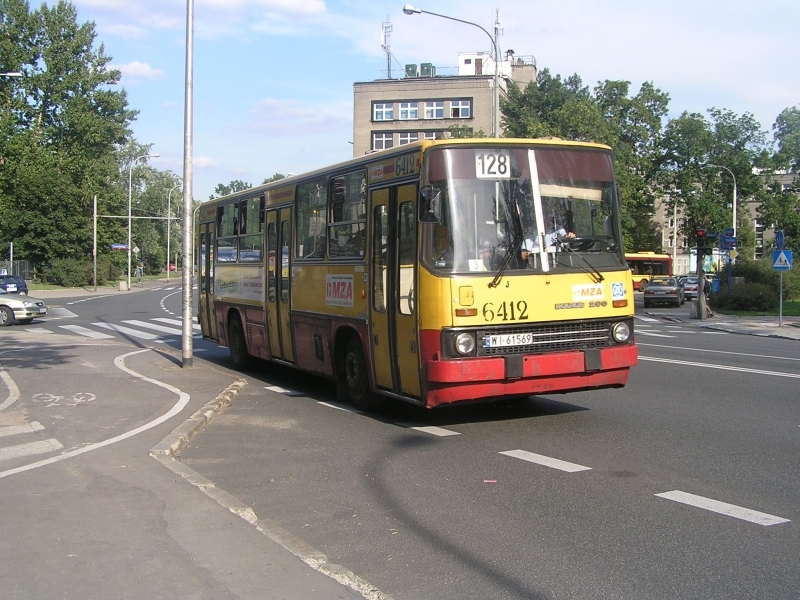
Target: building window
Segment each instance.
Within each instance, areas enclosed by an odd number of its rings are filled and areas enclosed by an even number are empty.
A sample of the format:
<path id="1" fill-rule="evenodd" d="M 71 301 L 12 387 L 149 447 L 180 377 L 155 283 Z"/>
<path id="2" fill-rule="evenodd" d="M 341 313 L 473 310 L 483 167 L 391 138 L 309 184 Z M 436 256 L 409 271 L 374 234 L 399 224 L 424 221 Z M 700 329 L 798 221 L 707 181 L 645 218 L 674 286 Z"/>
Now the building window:
<path id="1" fill-rule="evenodd" d="M 373 150 L 379 150 L 388 149 L 393 147 L 393 133 L 373 133 Z"/>
<path id="2" fill-rule="evenodd" d="M 407 120 L 418 119 L 418 102 L 410 102 L 408 103 L 400 103 L 399 118 L 401 120 Z"/>
<path id="3" fill-rule="evenodd" d="M 393 103 L 375 103 L 374 106 L 374 117 L 373 117 L 375 121 L 389 121 L 393 120 Z"/>
<path id="4" fill-rule="evenodd" d="M 675 222 L 674 218 L 669 218 L 668 225 L 669 228 L 674 228 L 675 226 Z"/>
<path id="5" fill-rule="evenodd" d="M 423 135 L 423 139 L 426 140 L 436 140 L 439 133 L 435 132 L 424 132 Z"/>
<path id="6" fill-rule="evenodd" d="M 451 111 L 451 118 L 470 118 L 470 101 L 466 100 L 459 101 L 450 101 Z"/>
<path id="7" fill-rule="evenodd" d="M 412 133 L 406 132 L 399 134 L 399 145 L 403 145 L 418 141 L 418 133 Z"/>
<path id="8" fill-rule="evenodd" d="M 443 100 L 438 102 L 426 102 L 425 106 L 424 119 L 444 119 L 444 104 Z"/>

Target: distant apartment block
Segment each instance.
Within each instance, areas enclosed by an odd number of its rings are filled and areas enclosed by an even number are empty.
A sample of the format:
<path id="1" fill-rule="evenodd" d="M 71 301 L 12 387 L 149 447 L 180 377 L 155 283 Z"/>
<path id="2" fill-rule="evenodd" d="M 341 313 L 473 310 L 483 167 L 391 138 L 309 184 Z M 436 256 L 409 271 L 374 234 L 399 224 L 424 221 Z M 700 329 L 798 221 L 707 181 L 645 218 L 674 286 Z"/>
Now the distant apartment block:
<path id="1" fill-rule="evenodd" d="M 466 127 L 476 132 L 482 130 L 488 137 L 491 133 L 495 63 L 490 52 L 465 52 L 458 55 L 458 72 L 453 75 L 437 74 L 435 65 L 428 63 L 406 65 L 404 77 L 354 83 L 354 131 L 353 135 L 354 157 L 370 152 L 399 146 L 423 139 L 435 139 L 442 136 L 454 125 Z M 501 98 L 505 96 L 510 80 L 522 88 L 536 79 L 536 65 L 533 56 L 517 57 L 509 50 L 504 61 L 498 63 L 498 87 Z"/>

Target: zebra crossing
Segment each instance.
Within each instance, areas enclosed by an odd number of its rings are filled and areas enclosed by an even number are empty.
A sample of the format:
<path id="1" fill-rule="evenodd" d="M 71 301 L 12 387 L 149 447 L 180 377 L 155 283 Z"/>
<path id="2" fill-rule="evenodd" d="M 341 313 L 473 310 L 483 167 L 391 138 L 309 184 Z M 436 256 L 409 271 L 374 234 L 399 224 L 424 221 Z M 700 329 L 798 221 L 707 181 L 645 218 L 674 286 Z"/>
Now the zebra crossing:
<path id="1" fill-rule="evenodd" d="M 125 319 L 118 323 L 96 322 L 86 325 L 67 324 L 65 325 L 51 324 L 43 326 L 26 328 L 27 331 L 39 334 L 66 333 L 93 339 L 133 338 L 154 343 L 163 343 L 174 341 L 182 335 L 182 320 L 178 318 L 156 317 L 147 320 L 135 319 Z M 193 318 L 192 328 L 194 332 L 193 337 L 201 339 L 200 326 Z"/>
<path id="2" fill-rule="evenodd" d="M 46 428 L 37 421 L 33 421 L 22 425 L 0 426 L 0 472 L 4 465 L 14 460 L 58 451 L 64 448 L 63 444 L 55 438 L 38 439 L 31 441 L 27 436 L 31 435 L 40 438 L 39 432 L 43 432 Z"/>
<path id="3" fill-rule="evenodd" d="M 684 325 L 667 324 L 657 319 L 650 317 L 637 315 L 636 318 L 635 334 L 638 336 L 662 338 L 671 338 L 682 337 L 688 335 L 729 335 L 728 331 L 718 331 L 706 330 Z"/>

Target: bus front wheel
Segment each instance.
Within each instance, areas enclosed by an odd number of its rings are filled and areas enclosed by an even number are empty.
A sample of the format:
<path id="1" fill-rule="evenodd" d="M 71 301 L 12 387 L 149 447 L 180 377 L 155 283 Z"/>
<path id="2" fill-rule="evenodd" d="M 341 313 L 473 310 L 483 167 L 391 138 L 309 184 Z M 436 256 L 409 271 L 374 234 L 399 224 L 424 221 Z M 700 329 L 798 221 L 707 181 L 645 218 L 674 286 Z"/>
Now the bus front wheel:
<path id="1" fill-rule="evenodd" d="M 228 343 L 232 362 L 235 368 L 241 371 L 245 370 L 250 366 L 251 358 L 247 352 L 247 346 L 242 326 L 238 317 L 233 317 L 230 322 L 228 328 Z"/>

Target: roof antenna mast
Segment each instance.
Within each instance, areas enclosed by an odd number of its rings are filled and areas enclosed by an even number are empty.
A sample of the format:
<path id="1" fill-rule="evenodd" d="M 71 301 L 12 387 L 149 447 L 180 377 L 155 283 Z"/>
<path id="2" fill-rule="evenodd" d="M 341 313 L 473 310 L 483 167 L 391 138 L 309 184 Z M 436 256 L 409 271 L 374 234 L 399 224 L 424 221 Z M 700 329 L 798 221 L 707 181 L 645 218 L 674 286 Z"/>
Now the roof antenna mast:
<path id="1" fill-rule="evenodd" d="M 387 56 L 387 78 L 392 80 L 391 63 L 391 55 L 389 39 L 393 27 L 389 21 L 389 15 L 387 15 L 387 20 L 382 23 L 382 28 L 381 45 Z"/>

